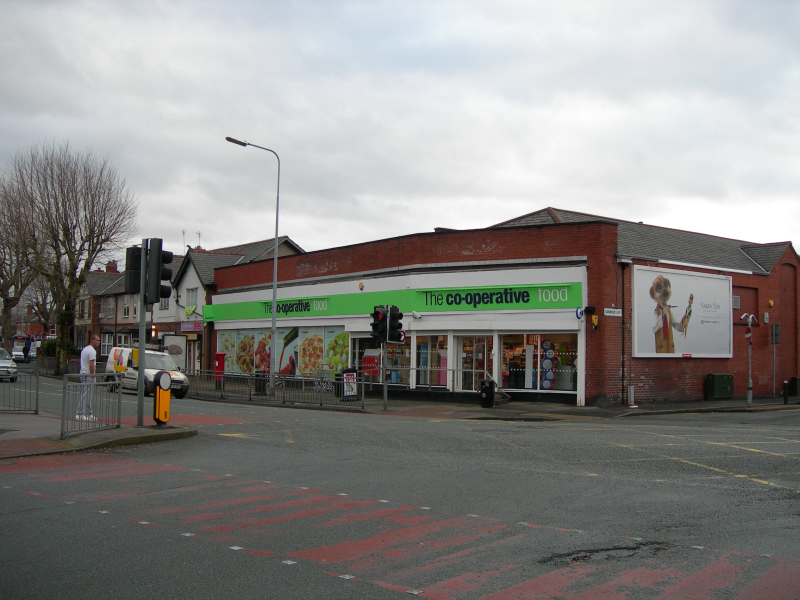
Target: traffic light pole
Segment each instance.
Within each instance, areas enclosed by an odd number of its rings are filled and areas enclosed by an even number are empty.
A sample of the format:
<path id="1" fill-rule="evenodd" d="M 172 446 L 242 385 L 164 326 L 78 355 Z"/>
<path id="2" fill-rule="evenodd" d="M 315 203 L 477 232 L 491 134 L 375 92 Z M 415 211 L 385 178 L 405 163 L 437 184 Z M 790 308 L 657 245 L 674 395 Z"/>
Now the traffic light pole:
<path id="1" fill-rule="evenodd" d="M 138 305 L 139 317 L 138 327 L 139 333 L 139 347 L 137 367 L 137 426 L 143 426 L 144 386 L 145 353 L 146 317 L 146 286 L 147 280 L 146 275 L 147 265 L 148 243 L 148 239 L 143 239 L 141 247 L 141 263 L 139 301 Z"/>
<path id="2" fill-rule="evenodd" d="M 387 355 L 388 345 L 385 340 L 381 345 L 381 358 L 383 378 L 383 410 L 388 412 L 388 376 L 389 378 Z"/>

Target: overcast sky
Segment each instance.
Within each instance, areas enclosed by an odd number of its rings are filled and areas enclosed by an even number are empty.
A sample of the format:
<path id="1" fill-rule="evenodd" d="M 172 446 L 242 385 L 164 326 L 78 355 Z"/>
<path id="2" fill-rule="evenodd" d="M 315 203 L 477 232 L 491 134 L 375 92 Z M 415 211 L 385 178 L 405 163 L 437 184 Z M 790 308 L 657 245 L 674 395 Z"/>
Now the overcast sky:
<path id="1" fill-rule="evenodd" d="M 477 0 L 455 2 L 421 1 L 88 1 L 0 0 L 0 165 L 35 143 L 68 141 L 74 148 L 109 157 L 138 199 L 140 228 L 132 243 L 146 237 L 164 237 L 166 248 L 182 254 L 183 243 L 214 248 L 273 237 L 277 162 L 271 153 L 226 143 L 227 135 L 273 149 L 281 156 L 280 231 L 308 251 L 446 227 L 481 228 L 549 206 L 757 242 L 800 241 L 800 1 L 701 2 Z"/>

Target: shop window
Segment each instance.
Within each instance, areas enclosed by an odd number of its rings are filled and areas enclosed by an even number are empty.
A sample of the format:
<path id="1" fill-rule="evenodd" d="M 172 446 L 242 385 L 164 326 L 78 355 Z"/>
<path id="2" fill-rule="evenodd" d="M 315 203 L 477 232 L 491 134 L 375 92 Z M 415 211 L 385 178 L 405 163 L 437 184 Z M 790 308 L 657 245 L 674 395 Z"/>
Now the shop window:
<path id="1" fill-rule="evenodd" d="M 409 385 L 410 381 L 410 339 L 408 339 L 402 344 L 387 344 L 387 364 L 389 383 L 405 385 Z"/>
<path id="2" fill-rule="evenodd" d="M 416 355 L 417 373 L 416 382 L 417 386 L 448 386 L 449 379 L 448 374 L 448 352 L 446 335 L 433 335 L 429 336 L 417 336 L 415 349 Z"/>
<path id="3" fill-rule="evenodd" d="M 577 361 L 577 334 L 540 334 L 527 333 L 501 335 L 502 367 L 501 371 L 502 381 L 501 386 L 506 389 L 525 389 L 545 391 L 573 391 L 577 389 L 576 365 Z"/>

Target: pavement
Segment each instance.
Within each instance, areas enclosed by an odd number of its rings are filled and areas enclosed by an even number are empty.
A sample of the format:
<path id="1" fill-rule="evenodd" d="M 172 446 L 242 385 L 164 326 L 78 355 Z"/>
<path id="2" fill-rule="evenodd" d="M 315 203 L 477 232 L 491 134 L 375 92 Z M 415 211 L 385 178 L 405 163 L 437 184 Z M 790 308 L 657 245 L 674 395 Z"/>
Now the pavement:
<path id="1" fill-rule="evenodd" d="M 314 405 L 286 404 L 265 404 L 269 406 L 316 410 L 340 410 L 392 417 L 481 420 L 528 421 L 538 422 L 581 418 L 607 419 L 626 418 L 639 416 L 710 412 L 749 412 L 795 410 L 800 409 L 800 398 L 789 398 L 788 405 L 780 398 L 753 399 L 751 408 L 741 399 L 670 403 L 643 403 L 635 407 L 625 406 L 598 407 L 594 406 L 578 407 L 567 403 L 544 402 L 499 401 L 493 408 L 484 408 L 476 403 L 403 399 L 390 399 L 386 411 L 382 399 L 367 398 L 362 409 L 361 403 L 334 407 Z M 0 411 L 0 459 L 174 440 L 197 436 L 196 426 L 184 424 L 158 426 L 154 425 L 139 426 L 123 424 L 119 427 L 88 428 L 61 439 L 61 420 L 58 414 L 42 412 L 38 414 Z M 180 415 L 173 414 L 174 422 L 181 423 Z"/>

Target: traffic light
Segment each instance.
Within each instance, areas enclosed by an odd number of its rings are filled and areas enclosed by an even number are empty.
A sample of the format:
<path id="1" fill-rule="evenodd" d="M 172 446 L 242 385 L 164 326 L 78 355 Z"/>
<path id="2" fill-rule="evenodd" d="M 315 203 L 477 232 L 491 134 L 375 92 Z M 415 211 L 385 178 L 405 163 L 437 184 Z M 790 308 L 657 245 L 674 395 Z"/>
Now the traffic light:
<path id="1" fill-rule="evenodd" d="M 372 315 L 373 321 L 371 325 L 372 329 L 371 337 L 372 337 L 377 341 L 381 343 L 387 340 L 387 327 L 388 315 L 386 307 L 382 306 L 375 306 Z"/>
<path id="2" fill-rule="evenodd" d="M 172 275 L 172 269 L 163 266 L 172 262 L 173 258 L 173 253 L 168 251 L 162 251 L 162 239 L 158 238 L 150 238 L 148 246 L 147 263 L 146 294 L 145 298 L 146 304 L 152 304 L 159 303 L 162 298 L 169 298 L 171 294 L 172 289 L 170 285 L 162 285 L 161 282 L 166 280 L 168 283 Z"/>
<path id="3" fill-rule="evenodd" d="M 400 320 L 404 317 L 397 306 L 389 306 L 387 341 L 389 343 L 403 343 L 405 340 L 405 334 L 402 328 L 403 326 Z"/>
<path id="4" fill-rule="evenodd" d="M 126 249 L 126 261 L 124 275 L 124 294 L 138 294 L 140 290 L 141 258 L 141 248 L 137 247 L 130 247 Z"/>

